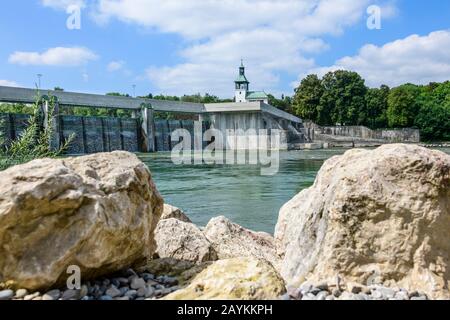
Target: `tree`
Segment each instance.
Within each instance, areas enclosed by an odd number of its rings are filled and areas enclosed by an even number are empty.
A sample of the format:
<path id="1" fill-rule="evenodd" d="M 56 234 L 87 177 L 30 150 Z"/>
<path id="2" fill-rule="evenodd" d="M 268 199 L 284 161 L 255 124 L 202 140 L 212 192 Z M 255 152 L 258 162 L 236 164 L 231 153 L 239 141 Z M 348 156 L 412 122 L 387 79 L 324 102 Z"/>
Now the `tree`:
<path id="1" fill-rule="evenodd" d="M 388 101 L 388 97 L 390 90 L 389 86 L 383 85 L 379 88 L 372 88 L 368 89 L 365 99 L 366 101 L 366 109 L 367 119 L 363 124 L 373 129 L 382 128 L 386 128 L 388 125 L 387 115 Z"/>
<path id="2" fill-rule="evenodd" d="M 395 88 L 390 91 L 388 98 L 388 106 L 387 113 L 388 123 L 390 127 L 410 127 L 414 125 L 414 121 L 415 117 L 418 113 L 420 108 L 418 101 L 420 90 L 418 86 L 411 84 L 406 84 Z"/>
<path id="3" fill-rule="evenodd" d="M 304 119 L 313 121 L 319 124 L 328 124 L 327 117 L 323 114 L 320 107 L 320 103 L 324 90 L 321 82 L 317 75 L 311 74 L 304 78 L 301 82 L 299 86 L 295 91 L 295 93 L 292 104 L 293 104 L 292 108 L 296 115 Z"/>
<path id="4" fill-rule="evenodd" d="M 286 112 L 288 112 L 292 111 L 292 99 L 289 97 L 282 95 L 281 99 L 276 98 L 276 97 L 271 94 L 268 94 L 268 100 L 269 104 L 277 108 Z"/>
<path id="5" fill-rule="evenodd" d="M 445 82 L 443 83 L 430 83 L 428 86 L 422 87 L 421 93 L 418 98 L 418 102 L 420 106 L 420 110 L 415 119 L 415 125 L 420 129 L 422 138 L 423 140 L 430 141 L 442 140 L 449 141 L 450 139 L 450 82 Z"/>
<path id="6" fill-rule="evenodd" d="M 365 97 L 367 90 L 364 79 L 356 72 L 341 70 L 330 72 L 325 75 L 322 80 L 322 84 L 324 89 L 324 93 L 320 101 L 321 108 L 321 112 L 330 112 L 331 121 L 333 124 L 352 125 L 361 124 L 365 122 L 367 117 L 365 105 Z"/>

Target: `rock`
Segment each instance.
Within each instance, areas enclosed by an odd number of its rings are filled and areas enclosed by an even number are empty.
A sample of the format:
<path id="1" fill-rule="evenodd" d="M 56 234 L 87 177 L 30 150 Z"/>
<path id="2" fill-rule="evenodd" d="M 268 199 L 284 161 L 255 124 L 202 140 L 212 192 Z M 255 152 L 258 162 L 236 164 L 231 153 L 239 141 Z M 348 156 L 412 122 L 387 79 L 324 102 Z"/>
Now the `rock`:
<path id="1" fill-rule="evenodd" d="M 82 298 L 83 298 L 88 295 L 89 291 L 88 287 L 86 285 L 82 285 L 80 291 L 79 295 L 81 299 Z"/>
<path id="2" fill-rule="evenodd" d="M 112 301 L 113 299 L 112 297 L 107 295 L 104 295 L 100 297 L 99 300 L 104 301 Z"/>
<path id="3" fill-rule="evenodd" d="M 137 295 L 137 291 L 135 290 L 130 290 L 126 292 L 124 296 L 126 296 L 130 298 L 131 299 L 135 299 Z"/>
<path id="4" fill-rule="evenodd" d="M 400 292 L 395 293 L 394 298 L 395 298 L 399 300 L 409 300 L 409 297 L 407 292 L 403 291 L 398 291 Z"/>
<path id="5" fill-rule="evenodd" d="M 57 284 L 64 285 L 67 277 L 67 268 L 72 265 L 80 267 L 83 280 L 118 271 L 151 258 L 156 247 L 154 241 L 154 229 L 163 210 L 163 201 L 152 180 L 149 170 L 135 155 L 125 152 L 112 152 L 73 158 L 57 159 L 41 159 L 10 168 L 0 173 L 0 242 L 0 282 L 13 279 L 17 286 L 31 290 L 51 287 Z"/>
<path id="6" fill-rule="evenodd" d="M 69 289 L 63 292 L 61 299 L 64 300 L 78 300 L 80 297 L 79 292 L 80 291 L 76 290 Z"/>
<path id="7" fill-rule="evenodd" d="M 43 295 L 43 300 L 58 300 L 61 296 L 61 291 L 57 289 L 49 291 Z"/>
<path id="8" fill-rule="evenodd" d="M 197 275 L 191 283 L 186 287 L 168 295 L 163 299 L 170 300 L 207 300 L 212 299 L 217 300 L 261 300 L 276 299 L 284 294 L 286 291 L 284 282 L 272 265 L 266 261 L 248 257 L 243 257 L 217 261 Z"/>
<path id="9" fill-rule="evenodd" d="M 155 237 L 157 245 L 157 255 L 161 258 L 173 258 L 179 260 L 185 261 L 200 262 L 217 260 L 217 256 L 211 244 L 198 227 L 191 223 L 187 223 L 173 218 L 170 218 L 159 222 L 155 232 Z"/>
<path id="10" fill-rule="evenodd" d="M 323 291 L 319 292 L 316 296 L 316 300 L 321 300 L 319 301 L 326 300 L 327 296 L 329 295 L 327 291 Z"/>
<path id="11" fill-rule="evenodd" d="M 302 296 L 301 288 L 289 287 L 287 289 L 287 294 L 295 300 L 301 300 Z"/>
<path id="12" fill-rule="evenodd" d="M 176 207 L 172 206 L 168 204 L 164 204 L 163 214 L 162 212 L 161 220 L 164 220 L 174 218 L 183 222 L 189 223 L 193 223 L 192 222 L 183 211 Z"/>
<path id="13" fill-rule="evenodd" d="M 141 288 L 145 288 L 146 286 L 146 282 L 143 278 L 135 277 L 131 282 L 131 283 L 130 287 L 135 290 L 137 290 Z"/>
<path id="14" fill-rule="evenodd" d="M 375 150 L 349 150 L 342 156 L 335 156 L 324 163 L 313 186 L 297 195 L 281 209 L 275 235 L 279 254 L 284 255 L 281 272 L 288 284 L 295 285 L 305 280 L 315 283 L 333 278 L 337 273 L 345 282 L 366 283 L 374 273 L 389 280 L 395 275 L 395 286 L 410 290 L 419 290 L 434 298 L 450 298 L 447 284 L 450 280 L 450 234 L 447 229 L 450 224 L 450 156 L 442 152 L 411 145 L 394 144 L 383 146 Z"/>
<path id="15" fill-rule="evenodd" d="M 113 284 L 109 289 L 106 290 L 106 295 L 111 296 L 113 298 L 115 298 L 122 295 L 121 289 L 120 291 L 117 287 L 116 288 Z"/>
<path id="16" fill-rule="evenodd" d="M 36 293 L 30 294 L 25 296 L 24 299 L 26 301 L 32 300 L 40 295 L 40 293 L 38 292 L 34 292 Z"/>
<path id="17" fill-rule="evenodd" d="M 254 257 L 258 259 L 263 259 L 268 261 L 277 268 L 280 262 L 280 258 L 277 254 L 274 238 L 269 234 L 261 232 L 255 232 L 244 228 L 222 216 L 211 219 L 205 228 L 204 233 L 206 237 L 212 244 L 220 260 L 239 257 Z"/>
<path id="18" fill-rule="evenodd" d="M 0 291 L 0 300 L 9 300 L 13 298 L 14 296 L 14 291 L 13 291 L 9 289 L 5 290 Z"/>
<path id="19" fill-rule="evenodd" d="M 409 299 L 413 301 L 416 300 L 416 301 L 423 300 L 427 300 L 427 297 L 425 296 L 420 296 L 416 297 L 412 297 Z"/>
<path id="20" fill-rule="evenodd" d="M 137 296 L 140 297 L 145 297 L 147 290 L 147 288 L 146 287 L 142 287 L 138 289 L 137 292 Z"/>
<path id="21" fill-rule="evenodd" d="M 28 291 L 25 289 L 19 289 L 16 291 L 15 298 L 20 299 L 24 298 L 27 294 L 28 296 Z"/>
<path id="22" fill-rule="evenodd" d="M 341 296 L 342 293 L 339 289 L 335 289 L 332 291 L 332 295 L 337 298 Z"/>

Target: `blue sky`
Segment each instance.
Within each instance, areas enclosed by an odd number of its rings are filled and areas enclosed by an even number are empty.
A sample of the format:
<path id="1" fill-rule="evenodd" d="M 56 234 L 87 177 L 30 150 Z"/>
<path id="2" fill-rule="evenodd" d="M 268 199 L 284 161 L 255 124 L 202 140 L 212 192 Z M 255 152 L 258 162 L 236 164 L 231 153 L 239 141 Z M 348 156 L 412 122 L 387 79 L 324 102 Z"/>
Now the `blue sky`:
<path id="1" fill-rule="evenodd" d="M 41 87 L 48 88 L 59 86 L 68 91 L 103 93 L 114 91 L 133 94 L 132 84 L 136 84 L 136 94 L 175 94 L 210 93 L 225 97 L 233 97 L 233 82 L 241 57 L 245 60 L 252 89 L 270 92 L 276 95 L 291 94 L 298 81 L 308 73 L 323 74 L 329 70 L 346 69 L 357 71 L 365 77 L 369 86 L 378 86 L 383 83 L 394 86 L 404 82 L 424 83 L 450 79 L 450 1 L 434 0 L 292 0 L 102 0 L 34 0 L 12 1 L 6 0 L 1 2 L 0 19 L 0 85 L 33 87 L 37 80 L 36 74 L 43 74 Z M 81 14 L 81 30 L 69 30 L 65 24 L 70 15 L 66 11 L 69 6 L 79 6 Z M 381 29 L 370 30 L 367 26 L 367 8 L 375 4 L 381 11 Z"/>

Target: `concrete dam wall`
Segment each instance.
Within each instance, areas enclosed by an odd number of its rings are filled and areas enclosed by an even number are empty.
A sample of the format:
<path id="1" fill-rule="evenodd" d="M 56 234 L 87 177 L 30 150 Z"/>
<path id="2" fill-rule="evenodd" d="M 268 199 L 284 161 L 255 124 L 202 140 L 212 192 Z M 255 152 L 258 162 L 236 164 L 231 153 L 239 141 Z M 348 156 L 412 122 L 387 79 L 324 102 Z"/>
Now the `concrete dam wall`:
<path id="1" fill-rule="evenodd" d="M 210 129 L 214 129 L 217 135 L 223 135 L 223 149 L 287 148 L 288 143 L 299 143 L 308 142 L 301 119 L 267 104 L 263 102 L 205 104 L 115 96 L 99 95 L 48 90 L 41 94 L 32 89 L 5 87 L 0 85 L 0 102 L 31 104 L 37 103 L 41 111 L 43 119 L 51 119 L 52 127 L 54 132 L 53 143 L 55 147 L 63 145 L 70 137 L 74 137 L 67 150 L 68 154 L 82 154 L 120 150 L 135 152 L 153 152 L 170 151 L 184 139 L 175 139 L 174 133 L 179 129 L 191 139 L 190 147 L 195 150 L 201 149 L 211 142 L 216 141 L 217 137 L 204 138 L 204 134 Z M 64 108 L 80 107 L 130 110 L 133 116 L 126 118 L 67 116 L 59 112 Z M 0 129 L 8 142 L 19 137 L 22 130 L 26 127 L 28 116 L 16 114 L 3 114 Z M 189 115 L 188 119 L 198 120 L 165 120 L 154 117 L 156 111 L 176 115 Z M 255 142 L 255 138 L 262 133 L 263 137 Z"/>

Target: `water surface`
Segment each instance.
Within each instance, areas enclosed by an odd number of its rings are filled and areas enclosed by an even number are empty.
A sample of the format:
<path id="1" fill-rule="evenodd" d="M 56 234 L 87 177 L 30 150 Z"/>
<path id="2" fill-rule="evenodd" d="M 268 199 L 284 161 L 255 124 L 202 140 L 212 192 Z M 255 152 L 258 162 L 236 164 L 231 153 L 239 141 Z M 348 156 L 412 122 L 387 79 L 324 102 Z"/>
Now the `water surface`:
<path id="1" fill-rule="evenodd" d="M 345 149 L 334 149 L 330 150 L 298 151 L 280 152 L 280 168 L 278 174 L 271 176 L 261 176 L 259 166 L 243 165 L 174 165 L 171 160 L 170 153 L 143 154 L 139 156 L 150 168 L 157 186 L 166 203 L 182 208 L 196 224 L 203 226 L 213 217 L 223 215 L 235 222 L 251 230 L 273 233 L 280 208 L 300 191 L 312 185 L 318 171 L 325 160 L 335 155 L 345 153 Z M 450 153 L 450 149 L 445 149 L 444 152 Z"/>

